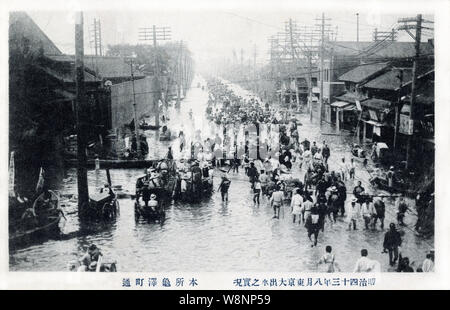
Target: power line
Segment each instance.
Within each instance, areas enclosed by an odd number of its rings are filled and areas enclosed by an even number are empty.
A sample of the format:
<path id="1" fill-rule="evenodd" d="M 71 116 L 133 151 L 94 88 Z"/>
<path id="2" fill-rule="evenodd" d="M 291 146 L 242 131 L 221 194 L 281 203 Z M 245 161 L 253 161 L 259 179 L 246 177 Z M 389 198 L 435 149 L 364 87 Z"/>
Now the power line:
<path id="1" fill-rule="evenodd" d="M 234 80 L 233 80 L 228 83 L 229 84 L 237 84 L 246 82 L 269 81 L 275 81 L 278 79 L 274 78 L 259 78 L 257 79 Z M 330 68 L 330 71 L 333 71 L 345 69 L 351 69 L 355 68 L 355 65 L 350 65 L 346 66 L 343 66 L 334 68 Z M 386 63 L 386 61 L 375 61 L 373 62 L 366 63 L 362 64 L 357 65 L 359 66 L 365 66 L 369 65 Z M 158 93 L 158 91 L 147 91 L 145 92 L 140 92 L 134 94 L 136 95 L 140 95 Z M 398 58 L 394 59 L 397 60 L 401 59 L 403 60 L 407 59 L 411 59 L 411 60 L 415 57 L 400 57 L 402 58 Z M 306 72 L 304 73 L 299 73 L 298 76 L 306 76 L 310 73 Z M 421 54 L 421 57 L 425 57 L 430 56 L 435 54 Z M 111 96 L 111 98 L 115 98 L 124 96 L 126 95 L 119 95 L 115 96 Z M 318 73 L 321 71 L 319 70 L 314 70 L 316 71 L 311 71 L 311 73 Z M 196 87 L 188 87 L 188 89 L 193 89 Z M 218 86 L 221 84 L 216 84 L 212 86 Z M 131 99 L 130 102 L 132 101 Z"/>

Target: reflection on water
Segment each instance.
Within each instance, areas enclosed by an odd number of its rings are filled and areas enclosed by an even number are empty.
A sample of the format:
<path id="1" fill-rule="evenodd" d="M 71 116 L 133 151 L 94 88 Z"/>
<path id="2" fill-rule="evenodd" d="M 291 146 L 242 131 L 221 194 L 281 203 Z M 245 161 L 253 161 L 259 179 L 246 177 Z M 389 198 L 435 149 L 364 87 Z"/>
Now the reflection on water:
<path id="1" fill-rule="evenodd" d="M 68 262 L 77 258 L 88 244 L 94 243 L 100 247 L 105 256 L 105 260 L 117 260 L 119 271 L 311 271 L 317 270 L 316 263 L 323 253 L 325 245 L 331 245 L 342 270 L 351 271 L 361 248 L 368 248 L 369 256 L 382 262 L 383 270 L 387 270 L 387 255 L 381 254 L 384 231 L 363 231 L 361 221 L 357 232 L 346 232 L 347 224 L 341 219 L 331 227 L 328 222 L 324 233 L 319 233 L 319 247 L 312 249 L 303 225 L 293 224 L 289 206 L 285 206 L 281 211 L 279 220 L 272 219 L 272 209 L 268 206 L 267 199 L 263 198 L 260 207 L 254 206 L 249 184 L 241 171 L 239 175 L 231 174 L 230 201 L 222 204 L 220 193 L 215 193 L 209 198 L 194 204 L 172 203 L 166 204 L 166 219 L 164 223 L 148 223 L 143 220 L 134 222 L 134 201 L 129 198 L 120 200 L 120 214 L 114 223 L 82 225 L 78 221 L 76 200 L 70 195 L 76 195 L 76 169 L 69 169 L 60 190 L 64 195 L 62 203 L 68 219 L 63 228 L 65 236 L 60 240 L 52 240 L 10 253 L 10 269 L 24 271 L 66 271 Z M 207 92 L 195 88 L 190 91 L 179 112 L 172 110 L 168 127 L 176 132 L 182 129 L 188 137 L 192 136 L 196 128 L 207 128 L 207 123 L 203 118 L 207 96 Z M 336 161 L 345 151 L 348 155 L 349 147 L 339 136 L 321 136 L 316 125 L 310 125 L 308 120 L 303 120 L 304 124 L 300 131 L 300 137 L 321 142 L 326 139 L 332 150 L 332 160 Z M 403 251 L 412 261 L 421 262 L 425 252 L 432 244 L 418 238 L 405 228 Z M 125 193 L 134 193 L 136 178 L 144 174 L 141 169 L 111 170 L 112 185 L 121 185 Z M 90 191 L 94 191 L 106 181 L 105 171 L 88 171 Z M 156 142 L 150 145 L 150 157 L 160 157 L 165 155 L 169 142 Z M 392 203 L 388 203 L 386 222 L 394 221 L 395 215 Z M 188 114 L 189 108 L 193 108 L 194 120 L 189 120 Z M 414 219 L 408 217 L 405 221 L 412 226 Z M 150 137 L 154 136 L 154 132 L 145 132 Z M 215 186 L 219 183 L 216 177 Z"/>

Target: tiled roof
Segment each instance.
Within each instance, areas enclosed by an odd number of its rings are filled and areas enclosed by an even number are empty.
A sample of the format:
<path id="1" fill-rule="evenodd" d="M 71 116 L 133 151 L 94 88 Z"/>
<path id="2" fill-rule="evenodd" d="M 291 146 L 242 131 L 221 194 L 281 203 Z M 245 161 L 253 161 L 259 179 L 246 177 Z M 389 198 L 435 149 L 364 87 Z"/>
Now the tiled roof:
<path id="1" fill-rule="evenodd" d="M 363 87 L 375 89 L 396 90 L 401 86 L 400 75 L 400 69 L 393 69 L 385 73 L 364 84 Z M 403 73 L 402 81 L 402 85 L 404 85 L 411 82 L 412 78 L 412 68 L 405 68 L 407 69 L 402 69 Z M 432 67 L 424 66 L 420 66 L 418 72 L 419 79 L 421 75 L 434 71 Z"/>
<path id="2" fill-rule="evenodd" d="M 51 55 L 61 55 L 62 53 L 56 46 L 47 36 L 36 24 L 25 12 L 11 12 L 9 16 L 9 35 L 10 45 L 15 43 L 20 44 L 20 41 L 24 38 L 28 39 L 30 48 L 31 50 L 37 52 L 42 46 L 44 54 Z"/>
<path id="3" fill-rule="evenodd" d="M 381 43 L 379 42 L 366 42 L 344 41 L 326 42 L 327 51 L 337 56 L 354 56 L 359 55 L 365 58 L 392 58 L 413 57 L 415 54 L 415 49 L 414 42 L 408 42 L 386 41 Z M 434 54 L 434 48 L 431 44 L 424 42 L 426 43 L 421 43 L 421 54 L 426 55 Z"/>
<path id="4" fill-rule="evenodd" d="M 347 92 L 339 96 L 336 96 L 335 99 L 342 101 L 348 102 L 351 103 L 356 103 L 356 100 L 361 100 L 360 98 L 353 93 Z"/>
<path id="5" fill-rule="evenodd" d="M 107 79 L 109 78 L 113 78 L 130 77 L 130 65 L 125 62 L 124 58 L 120 57 L 110 56 L 104 56 L 84 55 L 84 65 L 92 70 L 96 72 L 102 77 Z M 60 55 L 58 56 L 50 56 L 50 58 L 55 61 L 66 62 L 75 62 L 75 55 Z M 136 69 L 134 69 L 134 77 L 144 77 L 143 73 Z"/>
<path id="6" fill-rule="evenodd" d="M 378 72 L 387 68 L 389 64 L 385 63 L 375 63 L 371 64 L 363 64 L 345 73 L 339 77 L 339 80 L 344 81 L 359 83 L 372 76 Z"/>
<path id="7" fill-rule="evenodd" d="M 75 83 L 75 74 L 72 72 L 65 70 L 57 70 L 57 69 L 46 66 L 34 65 L 38 68 L 48 74 L 61 81 L 65 83 Z M 100 80 L 90 73 L 85 70 L 84 74 L 84 78 L 85 82 L 99 82 Z"/>

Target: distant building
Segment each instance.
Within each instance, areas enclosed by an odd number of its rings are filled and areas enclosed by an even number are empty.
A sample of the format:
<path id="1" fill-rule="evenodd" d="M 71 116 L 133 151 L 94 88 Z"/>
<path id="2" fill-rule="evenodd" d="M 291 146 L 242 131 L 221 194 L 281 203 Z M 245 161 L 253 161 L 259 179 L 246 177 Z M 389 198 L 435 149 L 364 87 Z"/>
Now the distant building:
<path id="1" fill-rule="evenodd" d="M 331 41 L 325 42 L 324 73 L 324 86 L 323 95 L 325 103 L 324 110 L 325 118 L 328 122 L 332 122 L 332 116 L 335 111 L 330 105 L 335 101 L 340 101 L 336 97 L 342 95 L 345 91 L 345 82 L 338 79 L 343 74 L 362 64 L 380 63 L 392 61 L 399 61 L 407 59 L 411 62 L 412 58 L 415 54 L 414 42 L 400 42 L 389 40 L 381 42 L 365 42 L 343 41 Z M 429 42 L 421 43 L 421 54 L 434 59 L 434 45 Z M 321 78 L 319 75 L 319 84 Z"/>

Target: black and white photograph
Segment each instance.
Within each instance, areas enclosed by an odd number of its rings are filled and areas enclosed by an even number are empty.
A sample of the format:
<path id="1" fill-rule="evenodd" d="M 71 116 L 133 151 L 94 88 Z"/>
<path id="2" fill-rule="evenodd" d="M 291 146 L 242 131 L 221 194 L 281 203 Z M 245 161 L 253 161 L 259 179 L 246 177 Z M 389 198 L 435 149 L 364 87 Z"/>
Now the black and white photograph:
<path id="1" fill-rule="evenodd" d="M 226 5 L 222 1 L 202 5 L 191 4 L 135 6 L 120 0 L 86 7 L 75 1 L 53 7 L 45 0 L 45 7 L 36 3 L 18 8 L 7 7 L 3 31 L 4 111 L 3 150 L 7 168 L 2 175 L 9 200 L 2 196 L 5 238 L 5 266 L 10 278 L 23 272 L 94 273 L 143 273 L 144 286 L 152 285 L 148 273 L 167 273 L 168 277 L 155 279 L 155 286 L 192 289 L 197 274 L 230 273 L 237 275 L 224 285 L 231 288 L 251 287 L 259 277 L 258 288 L 300 288 L 301 274 L 337 274 L 374 279 L 385 274 L 401 278 L 406 273 L 440 273 L 434 258 L 446 250 L 447 230 L 439 236 L 436 212 L 445 207 L 442 196 L 435 205 L 435 171 L 445 175 L 439 179 L 445 189 L 448 160 L 436 157 L 435 118 L 448 116 L 448 94 L 435 101 L 436 79 L 443 93 L 448 90 L 435 77 L 435 43 L 442 48 L 445 36 L 435 34 L 439 29 L 439 20 L 449 16 L 438 9 L 448 7 L 448 1 L 431 1 L 429 6 L 414 0 L 410 8 L 405 1 L 372 1 L 366 6 L 346 1 L 344 6 L 293 2 L 283 7 L 279 1 L 247 1 Z M 115 286 L 141 288 L 137 276 L 120 277 Z M 286 275 L 286 283 L 275 282 L 266 273 Z M 442 147 L 448 147 L 448 132 L 438 132 Z M 183 282 L 177 273 L 192 275 Z"/>

